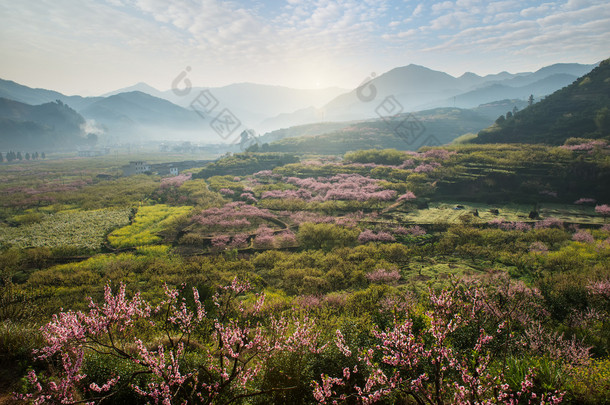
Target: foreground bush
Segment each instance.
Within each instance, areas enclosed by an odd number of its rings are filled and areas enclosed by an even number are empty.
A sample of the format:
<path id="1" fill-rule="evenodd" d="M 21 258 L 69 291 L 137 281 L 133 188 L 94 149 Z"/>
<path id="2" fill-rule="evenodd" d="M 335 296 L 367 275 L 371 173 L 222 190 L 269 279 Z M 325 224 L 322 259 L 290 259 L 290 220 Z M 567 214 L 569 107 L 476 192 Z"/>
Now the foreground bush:
<path id="1" fill-rule="evenodd" d="M 57 371 L 50 374 L 31 371 L 27 377 L 31 387 L 30 392 L 16 398 L 37 403 L 52 403 L 101 402 L 129 390 L 146 400 L 156 403 L 207 403 L 230 402 L 264 393 L 252 383 L 267 363 L 280 353 L 292 353 L 319 352 L 318 335 L 313 329 L 313 324 L 309 319 L 291 320 L 283 317 L 264 320 L 261 311 L 265 296 L 258 296 L 251 305 L 246 306 L 237 298 L 250 289 L 248 284 L 234 280 L 232 284 L 223 288 L 213 296 L 214 316 L 206 311 L 195 288 L 187 298 L 185 292 L 165 287 L 165 298 L 155 308 L 136 294 L 128 300 L 124 284 L 114 296 L 109 285 L 105 288 L 104 302 L 101 306 L 91 301 L 89 312 L 63 312 L 55 316 L 42 330 L 47 344 L 37 352 L 39 359 L 49 361 Z M 88 355 L 108 357 L 118 364 L 114 375 L 104 381 L 95 381 L 85 373 L 85 359 Z M 274 387 L 264 392 L 287 389 L 287 387 Z M 149 337 L 148 344 L 141 339 L 145 336 Z"/>
<path id="2" fill-rule="evenodd" d="M 325 320 L 304 315 L 307 311 L 288 310 L 291 316 L 282 316 L 275 303 L 265 308 L 265 295 L 246 295 L 251 286 L 236 279 L 212 295 L 207 310 L 197 290 L 165 288 L 165 297 L 155 306 L 136 294 L 129 300 L 123 284 L 115 295 L 106 285 L 103 305 L 91 301 L 87 312 L 61 312 L 42 328 L 45 346 L 35 352 L 40 360 L 49 362 L 45 372 L 29 371 L 29 393 L 16 395 L 18 399 L 34 403 L 97 403 L 108 401 L 174 404 L 250 403 L 256 395 L 280 403 L 291 397 L 293 403 L 297 397 L 284 394 L 290 391 L 298 394 L 298 403 L 372 403 L 377 402 L 431 404 L 559 404 L 566 396 L 587 401 L 602 397 L 608 392 L 604 384 L 598 392 L 587 394 L 586 387 L 600 373 L 602 382 L 607 369 L 606 362 L 591 363 L 588 348 L 574 338 L 568 339 L 545 326 L 552 316 L 544 310 L 542 294 L 502 274 L 476 279 L 465 279 L 441 291 L 430 290 L 418 299 L 413 293 L 387 293 L 380 308 L 380 321 L 376 326 L 350 327 L 343 321 L 340 329 L 333 328 L 334 344 L 324 343 Z M 307 376 L 312 376 L 311 390 L 307 392 Z"/>

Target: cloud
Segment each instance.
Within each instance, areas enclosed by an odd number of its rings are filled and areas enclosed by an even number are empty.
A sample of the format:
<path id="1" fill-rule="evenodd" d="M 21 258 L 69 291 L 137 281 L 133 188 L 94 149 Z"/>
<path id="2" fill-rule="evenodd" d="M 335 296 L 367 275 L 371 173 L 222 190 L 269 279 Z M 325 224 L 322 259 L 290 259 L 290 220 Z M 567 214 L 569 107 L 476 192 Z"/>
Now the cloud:
<path id="1" fill-rule="evenodd" d="M 449 10 L 453 8 L 454 8 L 455 4 L 453 2 L 449 1 L 443 1 L 445 2 L 437 3 L 433 4 L 431 8 L 433 13 L 434 14 L 438 14 L 445 10 Z"/>
<path id="2" fill-rule="evenodd" d="M 272 2 L 237 0 L 38 0 L 34 2 L 0 2 L 0 76 L 14 79 L 38 77 L 40 86 L 53 87 L 53 83 L 59 83 L 75 91 L 92 85 L 119 87 L 138 81 L 152 81 L 157 87 L 164 88 L 186 66 L 193 66 L 193 80 L 202 85 L 252 81 L 307 87 L 315 84 L 348 86 L 361 81 L 363 74 L 410 63 L 455 66 L 462 64 L 494 66 L 499 70 L 527 55 L 536 61 L 577 60 L 600 60 L 608 51 L 610 10 L 605 0 L 501 0 L 497 1 L 461 0 L 405 3 L 401 0 L 279 0 Z"/>
<path id="3" fill-rule="evenodd" d="M 417 5 L 412 14 L 412 16 L 417 17 L 418 17 L 421 15 L 422 15 L 424 9 L 424 5 L 425 4 L 421 3 Z"/>

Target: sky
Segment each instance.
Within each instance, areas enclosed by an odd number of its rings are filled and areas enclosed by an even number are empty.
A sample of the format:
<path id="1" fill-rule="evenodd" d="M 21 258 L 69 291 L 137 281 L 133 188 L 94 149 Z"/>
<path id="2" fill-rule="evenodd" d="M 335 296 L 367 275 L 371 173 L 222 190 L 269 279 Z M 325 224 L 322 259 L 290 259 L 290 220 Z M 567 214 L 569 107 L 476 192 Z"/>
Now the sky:
<path id="1" fill-rule="evenodd" d="M 0 0 L 0 78 L 30 86 L 51 89 L 67 94 L 96 95 L 143 82 L 163 91 L 171 88 L 173 81 L 183 73 L 193 86 L 214 87 L 243 82 L 288 86 L 293 88 L 356 87 L 373 73 L 378 75 L 395 67 L 416 64 L 458 76 L 468 71 L 482 75 L 507 71 L 513 73 L 529 71 L 560 62 L 595 63 L 610 57 L 610 2 L 604 0 L 531 1 L 527 0 L 482 1 L 476 0 L 432 1 L 372 0 L 272 0 L 266 1 L 164 0 Z"/>

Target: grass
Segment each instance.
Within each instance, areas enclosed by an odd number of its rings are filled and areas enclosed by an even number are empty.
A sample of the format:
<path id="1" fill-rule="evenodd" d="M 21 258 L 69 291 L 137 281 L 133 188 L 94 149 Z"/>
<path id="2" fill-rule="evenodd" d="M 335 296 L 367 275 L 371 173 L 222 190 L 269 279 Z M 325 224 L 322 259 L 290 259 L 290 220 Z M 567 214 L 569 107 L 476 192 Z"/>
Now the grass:
<path id="1" fill-rule="evenodd" d="M 447 202 L 430 203 L 429 208 L 418 210 L 408 213 L 397 213 L 395 217 L 403 222 L 418 224 L 452 224 L 461 223 L 465 215 L 473 223 L 486 223 L 496 218 L 502 218 L 506 221 L 516 222 L 521 221 L 530 222 L 529 213 L 535 208 L 530 205 L 509 204 L 505 205 L 490 205 L 479 203 Z M 554 217 L 558 218 L 566 222 L 587 225 L 601 225 L 605 222 L 600 215 L 596 215 L 593 208 L 584 206 L 559 204 L 545 204 L 539 208 L 541 218 Z M 491 209 L 499 209 L 499 215 L 491 213 Z M 479 217 L 475 217 L 471 213 L 478 210 Z M 465 208 L 459 210 L 453 209 L 459 205 Z"/>

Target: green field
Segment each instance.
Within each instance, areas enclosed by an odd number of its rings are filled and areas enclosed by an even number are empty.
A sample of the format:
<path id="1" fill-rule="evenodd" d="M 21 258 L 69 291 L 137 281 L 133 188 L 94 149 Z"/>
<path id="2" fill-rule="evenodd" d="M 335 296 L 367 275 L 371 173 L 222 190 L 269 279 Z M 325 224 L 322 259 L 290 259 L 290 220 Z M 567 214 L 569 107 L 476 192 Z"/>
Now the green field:
<path id="1" fill-rule="evenodd" d="M 529 218 L 529 214 L 535 207 L 531 205 L 510 204 L 506 205 L 491 205 L 479 203 L 452 201 L 430 203 L 428 208 L 416 210 L 408 213 L 394 213 L 396 219 L 407 223 L 427 225 L 434 224 L 457 224 L 462 223 L 466 220 L 474 224 L 478 223 L 483 224 L 495 219 L 500 218 L 512 222 L 526 222 L 534 224 L 536 221 Z M 542 219 L 550 217 L 557 218 L 569 224 L 596 225 L 604 225 L 604 218 L 596 214 L 593 207 L 559 204 L 542 204 L 539 208 L 539 214 Z M 494 208 L 498 210 L 499 214 L 491 213 Z M 478 217 L 473 215 L 476 209 Z M 454 209 L 458 206 L 464 209 Z"/>

